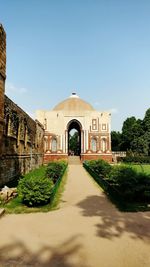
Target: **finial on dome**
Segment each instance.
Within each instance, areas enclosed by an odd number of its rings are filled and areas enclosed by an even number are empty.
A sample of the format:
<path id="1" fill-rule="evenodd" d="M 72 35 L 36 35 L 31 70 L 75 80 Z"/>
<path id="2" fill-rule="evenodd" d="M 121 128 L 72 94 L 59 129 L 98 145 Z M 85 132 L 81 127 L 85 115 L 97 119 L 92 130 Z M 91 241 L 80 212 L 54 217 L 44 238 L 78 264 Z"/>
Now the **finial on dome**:
<path id="1" fill-rule="evenodd" d="M 79 98 L 79 96 L 74 92 L 73 91 L 70 97 L 73 98 Z"/>

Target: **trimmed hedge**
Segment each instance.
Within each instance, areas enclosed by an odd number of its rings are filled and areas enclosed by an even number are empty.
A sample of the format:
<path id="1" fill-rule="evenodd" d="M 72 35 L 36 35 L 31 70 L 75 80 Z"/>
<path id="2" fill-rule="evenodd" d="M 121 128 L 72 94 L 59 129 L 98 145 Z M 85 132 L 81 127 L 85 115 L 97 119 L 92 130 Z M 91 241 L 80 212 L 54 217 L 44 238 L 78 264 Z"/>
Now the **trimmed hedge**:
<path id="1" fill-rule="evenodd" d="M 97 164 L 92 161 L 85 161 L 83 165 L 104 190 L 107 194 L 111 194 L 113 197 L 117 197 L 121 199 L 123 199 L 129 202 L 135 201 L 139 202 L 144 201 L 150 201 L 150 175 L 144 173 L 138 172 L 132 168 L 131 167 L 121 166 L 110 166 L 110 168 L 106 168 L 107 170 L 104 177 L 103 169 L 102 167 L 102 172 L 100 171 L 100 167 L 98 172 Z M 103 164 L 101 161 L 100 165 L 103 166 Z M 93 167 L 96 166 L 95 168 Z"/>
<path id="2" fill-rule="evenodd" d="M 112 166 L 107 162 L 101 159 L 97 159 L 99 160 L 88 160 L 83 163 L 88 166 L 89 166 L 89 168 L 102 177 L 107 177 L 110 172 L 112 168 Z"/>
<path id="3" fill-rule="evenodd" d="M 128 200 L 145 201 L 150 200 L 150 175 L 141 172 L 137 172 L 137 171 L 130 167 L 122 166 L 114 166 L 111 171 L 108 178 L 108 182 L 117 188 L 124 198 Z"/>
<path id="4" fill-rule="evenodd" d="M 51 200 L 52 202 L 58 189 L 63 176 L 67 168 L 68 164 L 68 162 L 64 160 L 59 160 L 56 162 L 62 166 L 62 170 L 60 175 L 55 183 L 51 197 Z"/>
<path id="5" fill-rule="evenodd" d="M 52 179 L 53 183 L 55 184 L 59 178 L 60 177 L 62 176 L 63 172 L 67 165 L 66 161 L 55 161 L 48 163 L 46 171 L 45 176 L 51 179 Z"/>

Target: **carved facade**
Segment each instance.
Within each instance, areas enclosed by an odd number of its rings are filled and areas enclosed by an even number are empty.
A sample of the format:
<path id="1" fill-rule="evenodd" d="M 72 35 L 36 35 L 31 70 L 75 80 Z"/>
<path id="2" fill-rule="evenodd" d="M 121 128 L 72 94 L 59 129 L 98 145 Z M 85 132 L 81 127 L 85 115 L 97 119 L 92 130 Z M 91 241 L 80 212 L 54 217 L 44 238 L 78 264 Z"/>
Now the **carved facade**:
<path id="1" fill-rule="evenodd" d="M 12 180 L 22 174 L 26 173 L 30 170 L 39 166 L 43 163 L 43 145 L 44 129 L 40 122 L 34 120 L 11 100 L 5 95 L 6 63 L 6 35 L 1 24 L 0 26 L 0 186 L 1 186 Z"/>
<path id="2" fill-rule="evenodd" d="M 111 133 L 111 116 L 110 112 L 97 111 L 88 103 L 81 99 L 74 93 L 69 97 L 69 98 L 60 103 L 51 111 L 37 111 L 37 119 L 43 124 L 45 129 L 44 142 L 44 161 L 47 162 L 52 159 L 64 158 L 68 158 L 69 152 L 69 144 L 68 146 L 69 133 L 71 129 L 75 129 L 79 132 L 80 146 L 79 153 L 81 160 L 102 158 L 110 162 L 112 161 L 111 142 L 110 131 Z"/>

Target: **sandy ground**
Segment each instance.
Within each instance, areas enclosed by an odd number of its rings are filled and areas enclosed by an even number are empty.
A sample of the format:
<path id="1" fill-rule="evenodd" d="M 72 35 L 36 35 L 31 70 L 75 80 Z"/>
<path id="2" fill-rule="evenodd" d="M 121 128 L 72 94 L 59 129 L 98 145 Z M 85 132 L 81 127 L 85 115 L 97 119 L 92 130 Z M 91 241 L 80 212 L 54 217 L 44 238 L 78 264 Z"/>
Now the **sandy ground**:
<path id="1" fill-rule="evenodd" d="M 120 213 L 109 201 L 93 180 L 86 172 L 81 165 L 69 165 L 68 178 L 65 191 L 63 195 L 59 210 L 47 213 L 41 213 L 14 215 L 6 215 L 0 219 L 0 266 L 18 267 L 19 266 L 64 267 L 150 267 L 150 212 L 142 213 Z"/>

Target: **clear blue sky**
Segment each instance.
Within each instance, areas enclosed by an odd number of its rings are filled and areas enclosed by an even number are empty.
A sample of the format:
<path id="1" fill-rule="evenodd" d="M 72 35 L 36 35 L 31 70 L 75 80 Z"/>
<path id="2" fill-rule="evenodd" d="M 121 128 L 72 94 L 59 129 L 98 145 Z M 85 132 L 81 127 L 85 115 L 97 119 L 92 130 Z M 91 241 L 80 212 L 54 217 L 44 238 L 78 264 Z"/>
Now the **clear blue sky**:
<path id="1" fill-rule="evenodd" d="M 143 118 L 145 112 L 150 106 L 150 0 L 102 0 L 28 0 L 24 1 L 16 0 L 0 0 L 0 22 L 4 25 L 7 35 L 7 76 L 6 93 L 15 102 L 32 115 L 36 109 L 52 109 L 56 104 L 69 96 L 74 90 L 83 99 L 89 102 L 98 110 L 112 110 L 112 130 L 120 130 L 123 122 L 126 118 L 133 115 L 139 118 Z"/>

